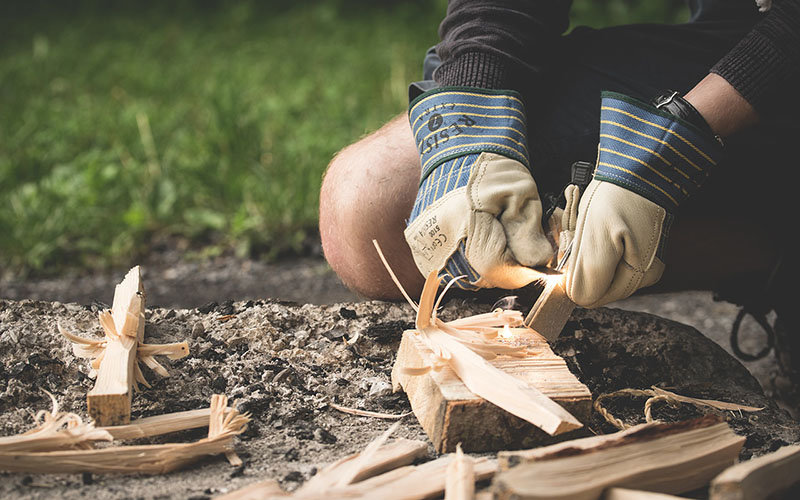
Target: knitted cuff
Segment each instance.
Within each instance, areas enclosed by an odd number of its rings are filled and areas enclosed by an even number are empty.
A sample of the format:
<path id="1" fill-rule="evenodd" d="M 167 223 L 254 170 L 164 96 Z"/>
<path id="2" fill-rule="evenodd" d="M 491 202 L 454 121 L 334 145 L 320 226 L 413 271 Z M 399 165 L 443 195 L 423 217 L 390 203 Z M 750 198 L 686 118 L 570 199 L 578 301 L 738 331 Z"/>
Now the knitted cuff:
<path id="1" fill-rule="evenodd" d="M 488 89 L 506 89 L 513 88 L 514 83 L 505 60 L 499 56 L 490 53 L 480 52 L 467 52 L 445 62 L 438 67 L 434 73 L 434 79 L 440 86 L 464 86 Z"/>

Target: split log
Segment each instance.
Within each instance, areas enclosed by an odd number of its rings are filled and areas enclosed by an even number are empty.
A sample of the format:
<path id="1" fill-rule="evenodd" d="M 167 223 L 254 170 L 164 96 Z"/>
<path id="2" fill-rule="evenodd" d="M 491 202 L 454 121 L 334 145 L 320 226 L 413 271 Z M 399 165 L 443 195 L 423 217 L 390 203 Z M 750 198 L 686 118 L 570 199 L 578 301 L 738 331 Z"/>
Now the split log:
<path id="1" fill-rule="evenodd" d="M 227 400 L 226 396 L 214 395 L 212 399 L 209 420 L 209 432 L 208 437 L 192 443 L 175 443 L 133 446 L 115 446 L 99 449 L 86 449 L 82 446 L 67 450 L 30 452 L 26 451 L 0 451 L 0 470 L 11 472 L 44 473 L 124 473 L 163 474 L 180 468 L 209 455 L 223 454 L 232 455 L 232 442 L 234 437 L 245 430 L 250 417 L 238 413 L 235 409 L 226 408 Z M 109 433 L 98 429 L 93 429 L 97 433 L 101 433 L 110 439 Z"/>
<path id="2" fill-rule="evenodd" d="M 525 319 L 524 324 L 541 335 L 549 342 L 555 341 L 559 336 L 576 306 L 567 296 L 564 286 L 564 275 L 549 275 L 544 281 L 544 288 Z"/>
<path id="3" fill-rule="evenodd" d="M 210 408 L 204 408 L 137 419 L 125 425 L 101 427 L 98 429 L 108 432 L 116 440 L 125 440 L 156 436 L 179 431 L 209 426 Z"/>
<path id="4" fill-rule="evenodd" d="M 502 472 L 495 477 L 492 487 L 497 498 L 586 500 L 599 499 L 606 488 L 616 486 L 672 494 L 678 494 L 704 486 L 717 474 L 735 461 L 746 438 L 733 434 L 729 426 L 716 417 L 703 417 L 698 419 L 672 424 L 653 423 L 640 425 L 619 433 L 586 438 L 542 448 L 517 452 L 501 452 L 498 457 Z"/>
<path id="5" fill-rule="evenodd" d="M 455 454 L 448 454 L 438 459 L 416 466 L 406 466 L 391 471 L 328 493 L 325 499 L 362 499 L 405 500 L 411 498 L 437 498 L 445 492 L 446 474 L 447 468 L 455 458 Z M 497 467 L 497 463 L 483 456 L 474 460 L 474 473 L 475 481 L 487 480 L 495 474 Z"/>
<path id="6" fill-rule="evenodd" d="M 143 342 L 144 326 L 145 296 L 138 265 L 129 271 L 121 283 L 116 286 L 110 317 L 105 316 L 106 326 L 111 319 L 116 338 L 107 336 L 105 353 L 97 371 L 97 379 L 94 387 L 87 395 L 88 412 L 98 426 L 110 426 L 130 423 L 131 402 L 135 376 L 138 343 Z"/>
<path id="7" fill-rule="evenodd" d="M 425 456 L 427 452 L 427 444 L 421 441 L 399 439 L 391 443 L 386 444 L 377 449 L 367 462 L 360 465 L 349 483 L 355 483 L 397 468 L 411 464 L 414 460 Z M 333 488 L 342 476 L 358 458 L 362 454 L 358 453 L 343 458 L 327 466 L 319 472 L 298 490 L 299 494 L 316 493 L 323 493 Z"/>
<path id="8" fill-rule="evenodd" d="M 800 483 L 800 445 L 784 446 L 776 451 L 735 465 L 725 470 L 712 481 L 709 493 L 710 500 L 760 500 L 770 498 L 780 498 L 783 493 Z"/>
<path id="9" fill-rule="evenodd" d="M 392 380 L 395 391 L 402 389 L 407 393 L 416 417 L 439 452 L 453 452 L 460 441 L 465 451 L 479 452 L 535 446 L 575 437 L 574 432 L 554 438 L 522 419 L 513 415 L 469 390 L 453 369 L 448 365 L 418 376 L 409 374 L 413 368 L 436 364 L 436 357 L 432 350 L 411 331 L 404 332 L 392 374 Z M 542 393 L 580 420 L 588 419 L 591 412 L 591 392 L 569 370 L 564 360 L 553 353 L 545 339 L 527 329 L 515 329 L 513 342 L 527 347 L 528 354 L 523 357 L 500 356 L 485 362 Z"/>

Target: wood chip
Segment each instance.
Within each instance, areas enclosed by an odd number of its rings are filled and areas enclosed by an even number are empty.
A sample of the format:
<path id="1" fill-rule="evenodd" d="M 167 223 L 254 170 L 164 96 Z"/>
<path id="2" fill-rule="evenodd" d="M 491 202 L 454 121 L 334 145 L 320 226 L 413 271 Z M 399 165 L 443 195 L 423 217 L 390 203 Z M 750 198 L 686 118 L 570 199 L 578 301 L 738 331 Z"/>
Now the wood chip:
<path id="1" fill-rule="evenodd" d="M 709 491 L 709 500 L 762 500 L 770 498 L 780 498 L 781 494 L 800 483 L 800 445 L 792 445 L 783 447 L 776 451 L 732 466 L 724 471 L 712 481 Z"/>
<path id="2" fill-rule="evenodd" d="M 370 411 L 346 407 L 330 402 L 328 402 L 329 406 L 341 412 L 359 416 L 393 420 L 400 419 L 411 414 L 411 412 L 408 412 L 400 414 L 394 414 Z"/>

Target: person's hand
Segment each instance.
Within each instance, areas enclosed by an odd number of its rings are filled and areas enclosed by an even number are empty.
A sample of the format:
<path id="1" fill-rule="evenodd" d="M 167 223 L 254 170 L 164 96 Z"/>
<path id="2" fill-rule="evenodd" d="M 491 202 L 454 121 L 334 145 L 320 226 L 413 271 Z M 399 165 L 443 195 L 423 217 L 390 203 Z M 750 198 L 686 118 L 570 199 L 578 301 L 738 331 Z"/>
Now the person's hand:
<path id="1" fill-rule="evenodd" d="M 721 156 L 722 148 L 701 116 L 690 106 L 684 109 L 671 107 L 681 117 L 621 94 L 607 92 L 602 95 L 600 134 L 597 163 L 594 178 L 580 198 L 576 230 L 566 278 L 566 291 L 571 300 L 580 306 L 595 307 L 628 297 L 638 289 L 655 284 L 664 272 L 663 251 L 674 210 L 701 186 Z"/>
<path id="2" fill-rule="evenodd" d="M 420 155 L 422 169 L 421 184 L 404 234 L 418 268 L 424 277 L 434 270 L 449 278 L 466 275 L 467 280 L 455 283 L 462 288 L 519 288 L 534 280 L 538 274 L 528 268 L 546 263 L 552 255 L 553 249 L 542 228 L 542 208 L 537 187 L 527 167 L 528 158 L 524 107 L 519 96 L 513 92 L 457 87 L 444 87 L 424 93 L 409 105 L 409 121 Z"/>

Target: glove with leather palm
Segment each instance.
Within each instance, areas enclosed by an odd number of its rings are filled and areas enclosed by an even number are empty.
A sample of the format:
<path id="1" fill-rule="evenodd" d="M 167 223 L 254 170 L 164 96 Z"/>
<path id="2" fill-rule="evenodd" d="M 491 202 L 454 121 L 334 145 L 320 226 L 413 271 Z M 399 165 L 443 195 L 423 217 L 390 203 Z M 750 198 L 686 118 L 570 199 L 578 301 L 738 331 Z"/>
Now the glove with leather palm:
<path id="1" fill-rule="evenodd" d="M 467 282 L 459 281 L 455 285 L 467 289 L 496 287 L 510 289 L 521 287 L 536 279 L 536 273 L 528 268 L 546 263 L 552 255 L 553 249 L 542 228 L 542 207 L 537 187 L 527 167 L 528 161 L 525 111 L 520 97 L 512 91 L 497 91 L 466 87 L 443 87 L 426 92 L 411 102 L 409 109 L 410 124 L 420 156 L 422 171 L 420 187 L 404 234 L 417 266 L 425 277 L 434 270 L 447 279 L 466 274 Z"/>
<path id="2" fill-rule="evenodd" d="M 662 255 L 674 211 L 701 186 L 721 156 L 722 147 L 705 121 L 690 104 L 674 93 L 658 108 L 621 94 L 604 92 L 602 96 L 598 157 L 594 178 L 581 197 L 573 246 L 566 278 L 566 293 L 576 304 L 586 307 L 597 307 L 629 296 L 637 290 L 656 283 L 665 271 Z"/>

